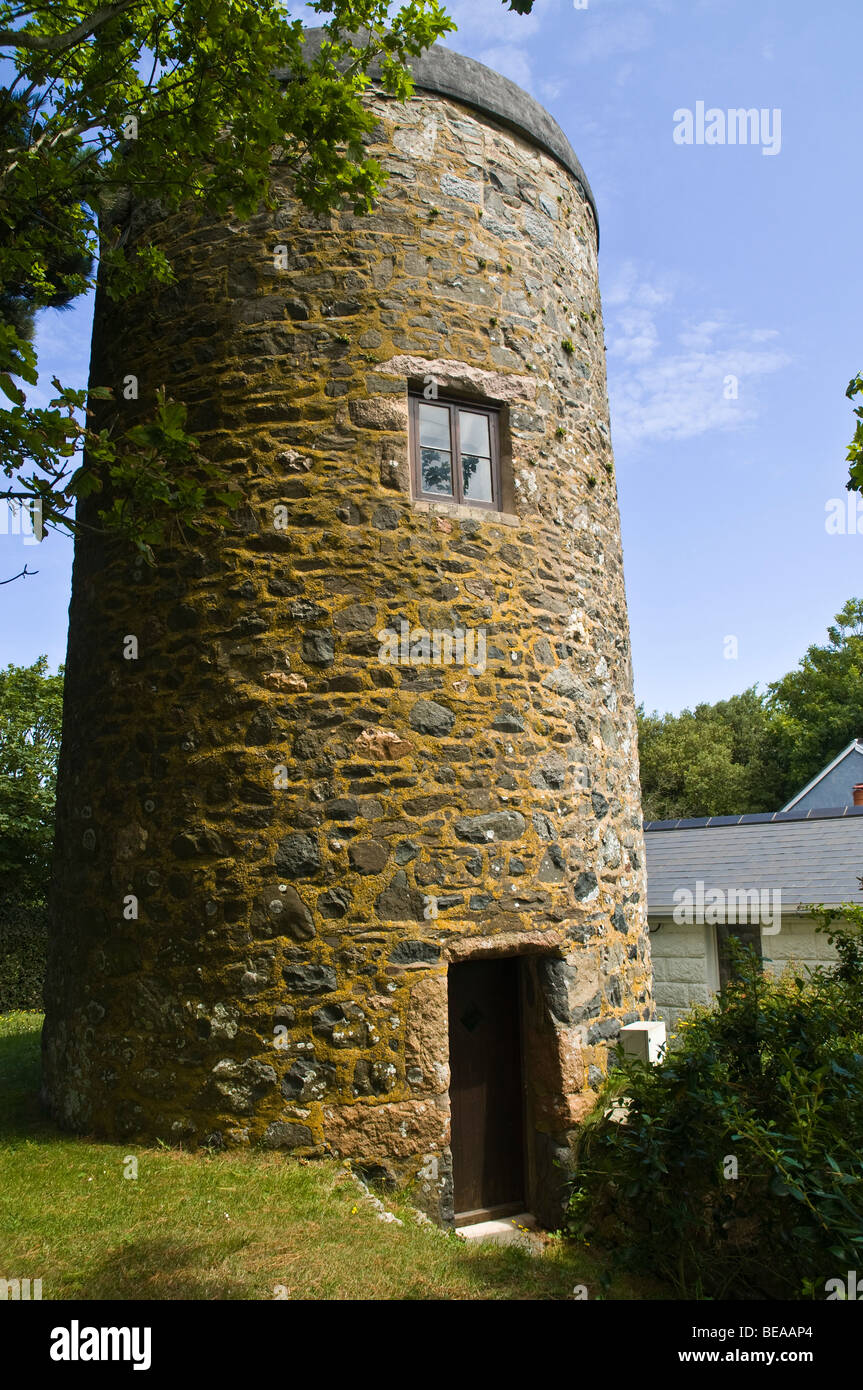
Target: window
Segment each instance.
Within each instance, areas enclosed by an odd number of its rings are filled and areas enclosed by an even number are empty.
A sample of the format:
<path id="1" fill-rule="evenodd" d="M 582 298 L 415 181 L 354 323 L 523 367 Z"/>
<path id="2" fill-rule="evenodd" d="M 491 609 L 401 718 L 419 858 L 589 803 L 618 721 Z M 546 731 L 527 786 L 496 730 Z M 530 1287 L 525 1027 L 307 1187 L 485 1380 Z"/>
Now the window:
<path id="1" fill-rule="evenodd" d="M 414 496 L 425 499 L 445 500 L 501 510 L 499 452 L 499 413 L 497 409 L 468 403 L 441 400 L 429 401 L 418 395 L 410 395 L 411 458 Z"/>

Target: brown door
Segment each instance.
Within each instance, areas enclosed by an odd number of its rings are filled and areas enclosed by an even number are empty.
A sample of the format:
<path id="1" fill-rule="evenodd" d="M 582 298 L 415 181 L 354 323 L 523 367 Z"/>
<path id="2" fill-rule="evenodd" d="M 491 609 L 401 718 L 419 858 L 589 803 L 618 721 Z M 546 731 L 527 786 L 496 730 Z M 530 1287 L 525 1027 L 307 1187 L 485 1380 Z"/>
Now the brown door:
<path id="1" fill-rule="evenodd" d="M 514 958 L 463 963 L 449 969 L 449 1020 L 454 1198 L 456 1219 L 523 1209 L 524 1205 L 523 1107 L 518 982 L 518 961 Z"/>

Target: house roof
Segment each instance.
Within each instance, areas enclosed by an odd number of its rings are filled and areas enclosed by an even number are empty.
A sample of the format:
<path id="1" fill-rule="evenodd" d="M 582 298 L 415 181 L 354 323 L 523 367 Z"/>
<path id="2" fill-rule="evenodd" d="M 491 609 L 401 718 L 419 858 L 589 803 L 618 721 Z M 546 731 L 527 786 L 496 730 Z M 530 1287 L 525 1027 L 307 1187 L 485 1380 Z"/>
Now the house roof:
<path id="1" fill-rule="evenodd" d="M 703 882 L 706 890 L 781 890 L 783 907 L 812 903 L 836 905 L 846 902 L 863 902 L 858 876 L 863 874 L 863 807 L 844 807 L 829 809 L 647 823 L 645 829 L 649 913 L 664 916 L 673 913 L 676 890 L 686 889 L 694 893 L 697 880 Z"/>
<path id="2" fill-rule="evenodd" d="M 826 766 L 791 799 L 782 810 L 789 811 L 845 759 L 851 754 L 856 752 L 863 755 L 863 742 L 855 739 Z"/>

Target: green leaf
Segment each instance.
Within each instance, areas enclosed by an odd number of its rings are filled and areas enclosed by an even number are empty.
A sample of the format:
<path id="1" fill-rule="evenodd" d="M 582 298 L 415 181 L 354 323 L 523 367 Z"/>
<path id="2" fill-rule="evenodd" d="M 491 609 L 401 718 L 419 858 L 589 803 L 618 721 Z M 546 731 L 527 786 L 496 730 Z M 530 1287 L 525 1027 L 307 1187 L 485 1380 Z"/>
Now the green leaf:
<path id="1" fill-rule="evenodd" d="M 11 400 L 16 404 L 23 405 L 26 399 L 24 393 L 20 388 L 16 387 L 8 373 L 4 372 L 0 374 L 0 390 Z"/>

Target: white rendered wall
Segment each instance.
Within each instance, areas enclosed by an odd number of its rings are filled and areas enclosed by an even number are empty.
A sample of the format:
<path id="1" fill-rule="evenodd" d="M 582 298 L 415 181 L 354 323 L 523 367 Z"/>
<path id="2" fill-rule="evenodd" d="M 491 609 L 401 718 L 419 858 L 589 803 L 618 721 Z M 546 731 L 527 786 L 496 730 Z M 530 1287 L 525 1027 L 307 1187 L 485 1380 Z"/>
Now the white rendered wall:
<path id="1" fill-rule="evenodd" d="M 810 970 L 816 966 L 830 963 L 836 960 L 835 949 L 828 945 L 825 934 L 816 932 L 816 923 L 813 919 L 803 918 L 784 912 L 781 919 L 781 930 L 776 935 L 767 935 L 762 931 L 761 944 L 765 967 L 777 973 L 792 964 Z"/>
<path id="2" fill-rule="evenodd" d="M 663 919 L 659 930 L 653 930 L 659 924 L 651 921 L 651 950 L 654 973 L 654 995 L 658 1017 L 664 1020 L 672 1032 L 678 1019 L 696 1004 L 707 1004 L 719 988 L 718 965 L 715 928 L 703 925 L 677 925 L 669 919 Z"/>
<path id="3" fill-rule="evenodd" d="M 677 925 L 668 918 L 661 921 L 651 920 L 651 949 L 654 973 L 654 995 L 658 1017 L 664 1020 L 671 1033 L 680 1018 L 694 1005 L 707 1003 L 719 989 L 719 979 L 716 928 L 705 925 Z M 816 932 L 814 920 L 786 912 L 782 915 L 780 931 L 774 934 L 761 933 L 761 945 L 765 968 L 777 974 L 789 966 L 806 970 L 835 961 L 837 955 L 822 933 Z"/>

